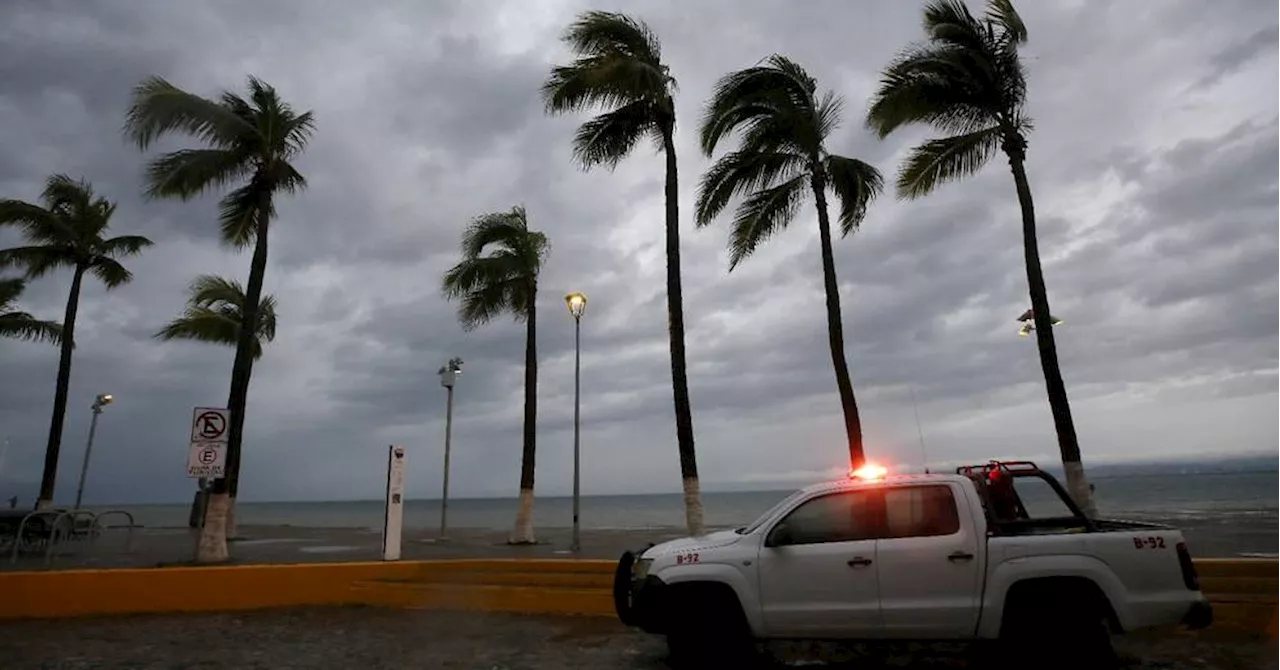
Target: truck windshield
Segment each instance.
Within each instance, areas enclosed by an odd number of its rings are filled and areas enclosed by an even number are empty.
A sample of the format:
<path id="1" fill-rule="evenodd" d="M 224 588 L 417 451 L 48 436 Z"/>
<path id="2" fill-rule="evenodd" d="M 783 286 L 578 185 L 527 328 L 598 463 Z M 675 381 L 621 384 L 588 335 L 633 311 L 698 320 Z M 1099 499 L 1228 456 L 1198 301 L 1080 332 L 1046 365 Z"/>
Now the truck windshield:
<path id="1" fill-rule="evenodd" d="M 754 532 L 763 524 L 780 510 L 788 506 L 797 499 L 804 495 L 805 491 L 802 489 L 794 492 L 772 507 L 751 524 L 747 526 L 736 528 L 735 532 L 741 535 L 749 534 Z"/>

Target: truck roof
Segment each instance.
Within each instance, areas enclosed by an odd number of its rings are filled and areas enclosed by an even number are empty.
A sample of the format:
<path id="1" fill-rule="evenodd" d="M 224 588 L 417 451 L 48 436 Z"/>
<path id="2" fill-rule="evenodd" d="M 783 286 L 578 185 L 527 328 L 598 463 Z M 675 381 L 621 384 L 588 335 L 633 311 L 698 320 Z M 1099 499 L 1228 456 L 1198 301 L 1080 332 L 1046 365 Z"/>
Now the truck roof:
<path id="1" fill-rule="evenodd" d="M 886 485 L 906 483 L 960 483 L 970 481 L 967 477 L 958 474 L 942 473 L 931 473 L 927 474 L 891 474 L 875 478 L 865 478 L 850 476 L 811 485 L 800 489 L 806 493 L 821 493 L 864 488 L 873 488 Z"/>

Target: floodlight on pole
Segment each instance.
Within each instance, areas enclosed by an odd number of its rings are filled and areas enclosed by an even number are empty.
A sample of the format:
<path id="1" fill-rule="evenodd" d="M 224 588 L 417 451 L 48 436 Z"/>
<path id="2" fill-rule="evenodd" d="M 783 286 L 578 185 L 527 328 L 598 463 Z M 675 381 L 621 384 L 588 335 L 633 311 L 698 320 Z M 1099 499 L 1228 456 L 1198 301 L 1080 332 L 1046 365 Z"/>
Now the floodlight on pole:
<path id="1" fill-rule="evenodd" d="M 1015 320 L 1022 324 L 1018 331 L 1019 336 L 1027 336 L 1034 331 L 1034 313 L 1032 309 L 1027 310 Z M 1065 322 L 1061 319 L 1050 315 L 1050 322 L 1051 326 L 1057 326 Z"/>
<path id="2" fill-rule="evenodd" d="M 444 461 L 441 507 L 441 516 L 439 538 L 444 540 L 447 530 L 447 515 L 451 446 L 451 437 L 453 402 L 453 392 L 457 377 L 461 374 L 463 362 L 460 357 L 452 357 L 447 363 L 438 370 L 442 385 L 447 391 Z"/>
<path id="3" fill-rule="evenodd" d="M 81 505 L 85 482 L 95 435 L 98 417 L 102 412 L 104 407 L 112 403 L 114 399 L 113 394 L 98 394 L 91 406 L 92 415 L 91 423 L 78 484 L 74 508 L 79 509 Z"/>

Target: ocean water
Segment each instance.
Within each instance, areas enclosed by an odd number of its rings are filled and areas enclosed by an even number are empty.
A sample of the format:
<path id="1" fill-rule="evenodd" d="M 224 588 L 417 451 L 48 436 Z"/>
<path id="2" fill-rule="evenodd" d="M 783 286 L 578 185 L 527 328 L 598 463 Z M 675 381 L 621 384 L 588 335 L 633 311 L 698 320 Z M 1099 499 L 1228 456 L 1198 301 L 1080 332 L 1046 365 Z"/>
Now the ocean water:
<path id="1" fill-rule="evenodd" d="M 1095 497 L 1101 515 L 1114 518 L 1163 521 L 1182 526 L 1248 525 L 1277 532 L 1280 471 L 1240 473 L 1162 474 L 1094 477 Z M 242 525 L 282 525 L 312 527 L 382 528 L 382 500 L 318 502 L 240 502 L 237 518 Z M 586 529 L 644 529 L 684 526 L 683 500 L 680 494 L 584 496 L 581 502 L 581 524 Z M 712 527 L 733 527 L 748 524 L 791 491 L 703 492 L 706 523 Z M 517 502 L 513 499 L 451 499 L 449 506 L 449 526 L 456 528 L 509 529 Z M 185 504 L 127 506 L 139 524 L 151 527 L 185 527 L 189 507 Z M 535 506 L 535 526 L 545 528 L 570 527 L 572 520 L 570 497 L 538 497 Z M 404 522 L 407 529 L 429 529 L 438 527 L 440 516 L 439 500 L 410 498 L 405 505 Z M 1275 552 L 1277 543 L 1271 541 L 1268 551 Z"/>

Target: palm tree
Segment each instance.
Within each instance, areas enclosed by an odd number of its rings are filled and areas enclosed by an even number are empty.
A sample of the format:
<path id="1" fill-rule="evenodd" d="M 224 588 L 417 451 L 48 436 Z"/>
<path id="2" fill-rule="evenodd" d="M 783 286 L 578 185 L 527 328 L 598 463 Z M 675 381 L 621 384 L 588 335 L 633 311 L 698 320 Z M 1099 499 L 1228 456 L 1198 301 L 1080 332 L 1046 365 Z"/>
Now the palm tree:
<path id="1" fill-rule="evenodd" d="M 75 325 L 82 282 L 86 273 L 92 273 L 109 289 L 128 283 L 133 276 L 117 259 L 138 254 L 153 243 L 145 237 L 131 235 L 109 238 L 105 236 L 116 206 L 104 197 L 96 196 L 90 183 L 59 174 L 48 178 L 41 196 L 42 205 L 16 200 L 0 200 L 0 224 L 20 227 L 29 245 L 0 250 L 0 267 L 22 267 L 28 279 L 38 278 L 57 268 L 72 268 L 73 276 L 63 320 L 59 362 L 53 408 L 37 507 L 47 507 L 53 499 L 70 379 Z"/>
<path id="2" fill-rule="evenodd" d="M 471 330 L 506 312 L 526 324 L 524 423 L 519 505 L 513 534 L 509 538 L 510 544 L 531 544 L 535 542 L 532 521 L 535 474 L 537 386 L 536 309 L 537 284 L 540 270 L 551 247 L 545 233 L 529 230 L 525 209 L 518 206 L 509 211 L 484 214 L 472 220 L 462 237 L 462 259 L 444 275 L 442 285 L 445 298 L 461 300 L 458 317 L 464 329 Z"/>
<path id="3" fill-rule="evenodd" d="M 204 147 L 167 152 L 150 163 L 147 173 L 147 197 L 189 199 L 207 191 L 235 185 L 219 202 L 222 242 L 234 248 L 254 247 L 242 311 L 244 323 L 257 323 L 268 254 L 268 236 L 276 195 L 296 193 L 307 186 L 304 178 L 289 162 L 302 153 L 315 127 L 312 112 L 297 113 L 271 86 L 253 76 L 248 79 L 248 98 L 227 90 L 214 101 L 183 91 L 157 76 L 145 80 L 134 89 L 125 124 L 125 134 L 144 150 L 169 133 L 184 133 L 198 139 Z M 240 328 L 230 382 L 227 472 L 239 472 L 247 397 L 254 360 L 255 328 Z M 198 558 L 204 563 L 227 560 L 226 519 L 232 483 L 225 477 L 214 480 Z"/>
<path id="4" fill-rule="evenodd" d="M 239 282 L 211 275 L 200 275 L 189 285 L 187 305 L 182 316 L 171 321 L 153 337 L 163 340 L 183 339 L 214 343 L 232 347 L 236 346 L 243 318 L 243 307 L 245 303 L 245 291 Z M 276 302 L 273 296 L 265 296 L 260 299 L 251 355 L 255 361 L 261 358 L 264 343 L 273 341 L 276 330 Z M 236 537 L 235 504 L 238 488 L 238 466 L 236 471 L 227 472 L 229 495 L 225 526 L 228 539 Z M 200 488 L 205 488 L 203 479 Z"/>
<path id="5" fill-rule="evenodd" d="M 983 18 L 975 17 L 961 0 L 932 0 L 924 10 L 925 41 L 909 47 L 885 68 L 866 121 L 883 138 L 903 126 L 918 123 L 932 126 L 945 136 L 916 146 L 900 168 L 896 189 L 901 198 L 917 198 L 928 194 L 943 183 L 977 173 L 999 150 L 1005 153 L 1012 172 L 1022 216 L 1024 254 L 1037 344 L 1069 490 L 1077 502 L 1091 515 L 1095 510 L 1081 461 L 1079 445 L 1056 352 L 1050 308 L 1038 248 L 1034 207 L 1025 167 L 1028 132 L 1033 128 L 1026 111 L 1026 80 L 1018 49 L 1027 39 L 1027 29 L 1009 0 L 989 0 Z"/>
<path id="6" fill-rule="evenodd" d="M 696 206 L 698 226 L 708 225 L 736 196 L 744 197 L 735 213 L 729 243 L 731 271 L 764 241 L 788 225 L 798 213 L 807 186 L 812 191 L 816 203 L 827 314 L 829 344 L 845 423 L 851 467 L 859 467 L 865 460 L 860 418 L 846 362 L 840 302 L 827 201 L 829 191 L 841 202 L 839 221 L 842 237 L 856 230 L 869 204 L 882 188 L 882 178 L 875 168 L 859 160 L 829 153 L 823 143 L 838 124 L 842 101 L 830 91 L 818 97 L 816 80 L 785 56 L 774 55 L 764 64 L 731 73 L 720 79 L 705 110 L 700 135 L 703 151 L 710 157 L 722 139 L 740 130 L 739 150 L 723 155 L 702 178 Z"/>
<path id="7" fill-rule="evenodd" d="M 563 40 L 578 56 L 570 65 L 554 67 L 542 90 L 547 111 L 554 114 L 583 111 L 601 107 L 608 109 L 580 126 L 574 138 L 574 157 L 585 170 L 602 165 L 613 170 L 642 139 L 648 139 L 665 154 L 665 222 L 669 340 L 677 440 L 689 533 L 702 535 L 704 528 L 687 374 L 680 257 L 677 158 L 674 141 L 676 119 L 673 95 L 676 83 L 661 58 L 661 46 L 655 34 L 642 22 L 619 13 L 591 11 L 581 14 L 563 35 Z"/>
<path id="8" fill-rule="evenodd" d="M 200 275 L 189 285 L 187 304 L 182 316 L 172 320 L 153 336 L 164 341 L 178 339 L 201 341 L 234 347 L 238 343 L 245 302 L 245 291 L 239 282 L 211 275 Z M 255 361 L 261 358 L 264 344 L 274 340 L 276 329 L 276 299 L 268 295 L 261 298 L 256 315 L 257 324 L 253 336 L 251 353 Z"/>
<path id="9" fill-rule="evenodd" d="M 2 278 L 0 282 L 0 337 L 20 339 L 30 341 L 47 341 L 60 344 L 62 333 L 62 326 L 55 322 L 38 320 L 29 313 L 17 310 L 16 300 L 25 289 L 25 281 L 20 278 Z"/>

